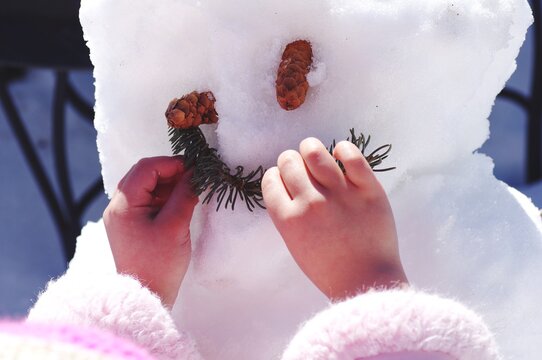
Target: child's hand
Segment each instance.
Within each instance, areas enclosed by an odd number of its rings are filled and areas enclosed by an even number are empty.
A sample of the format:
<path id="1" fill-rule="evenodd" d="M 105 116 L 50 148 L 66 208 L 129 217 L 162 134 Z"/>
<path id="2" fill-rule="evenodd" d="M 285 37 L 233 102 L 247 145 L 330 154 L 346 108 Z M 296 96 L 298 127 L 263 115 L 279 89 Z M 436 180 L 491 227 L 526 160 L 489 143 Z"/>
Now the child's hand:
<path id="1" fill-rule="evenodd" d="M 351 143 L 344 141 L 338 144 L 334 151 L 334 157 L 342 162 L 346 170 L 345 175 L 321 142 L 312 137 L 301 142 L 299 153 L 292 150 L 286 151 L 279 156 L 277 166 L 270 169 L 265 173 L 262 183 L 264 200 L 270 215 L 296 262 L 313 283 L 332 300 L 341 299 L 376 286 L 390 287 L 407 282 L 399 256 L 396 231 L 392 212 L 386 194 L 359 149 Z"/>
<path id="2" fill-rule="evenodd" d="M 182 160 L 178 157 L 156 157 L 139 160 L 120 182 L 116 192 L 104 212 L 104 222 L 118 273 L 133 275 L 161 298 L 164 305 L 171 307 L 174 303 L 183 278 L 187 270 L 191 254 L 191 244 L 189 226 L 197 198 L 191 191 L 189 180 L 192 174 L 185 171 Z"/>

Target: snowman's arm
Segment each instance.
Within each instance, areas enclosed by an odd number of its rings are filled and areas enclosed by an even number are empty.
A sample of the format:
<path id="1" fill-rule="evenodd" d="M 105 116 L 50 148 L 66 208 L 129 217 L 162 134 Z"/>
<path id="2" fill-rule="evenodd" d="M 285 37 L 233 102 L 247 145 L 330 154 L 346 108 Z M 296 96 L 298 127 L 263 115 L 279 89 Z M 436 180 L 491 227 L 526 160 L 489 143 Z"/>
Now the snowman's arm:
<path id="1" fill-rule="evenodd" d="M 27 321 L 50 324 L 57 323 L 103 329 L 121 337 L 128 339 L 144 348 L 159 359 L 200 359 L 194 343 L 188 335 L 178 330 L 169 312 L 162 304 L 159 298 L 134 278 L 116 273 L 113 268 L 111 254 L 107 254 L 107 241 L 102 223 L 87 225 L 78 241 L 76 254 L 67 272 L 61 277 L 50 282 L 29 313 Z"/>
<path id="2" fill-rule="evenodd" d="M 291 342 L 283 356 L 283 360 L 319 359 L 402 360 L 494 360 L 501 359 L 492 334 L 479 316 L 456 301 L 411 290 L 397 290 L 372 291 L 333 305 L 315 316 L 304 325 Z"/>

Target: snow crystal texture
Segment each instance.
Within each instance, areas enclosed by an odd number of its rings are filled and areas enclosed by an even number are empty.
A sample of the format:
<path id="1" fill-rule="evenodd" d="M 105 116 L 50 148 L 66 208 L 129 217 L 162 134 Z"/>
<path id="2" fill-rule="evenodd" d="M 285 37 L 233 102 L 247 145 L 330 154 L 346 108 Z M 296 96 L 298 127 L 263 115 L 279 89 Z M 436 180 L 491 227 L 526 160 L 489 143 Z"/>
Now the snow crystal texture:
<path id="1" fill-rule="evenodd" d="M 81 19 L 95 69 L 96 87 L 96 129 L 106 191 L 111 195 L 124 173 L 141 157 L 171 154 L 164 113 L 170 99 L 195 91 L 213 90 L 220 119 L 219 124 L 204 131 L 230 167 L 240 165 L 250 168 L 273 166 L 280 152 L 297 146 L 301 139 L 312 135 L 327 143 L 347 137 L 350 127 L 372 135 L 374 145 L 391 142 L 394 150 L 385 165 L 397 166 L 396 170 L 378 175 L 389 195 L 397 221 L 402 257 L 410 281 L 420 287 L 435 290 L 464 301 L 486 318 L 508 359 L 535 359 L 537 340 L 542 338 L 542 308 L 536 303 L 542 296 L 542 287 L 535 284 L 542 277 L 541 224 L 537 211 L 531 203 L 492 176 L 492 160 L 475 152 L 489 136 L 488 117 L 496 96 L 515 69 L 515 60 L 532 17 L 526 0 L 258 0 L 82 0 Z M 326 305 L 326 299 L 313 287 L 296 266 L 265 211 L 250 213 L 238 205 L 235 211 L 214 212 L 214 206 L 198 208 L 193 224 L 194 258 L 174 311 L 180 326 L 194 335 L 204 357 L 211 359 L 271 359 L 281 352 L 301 322 Z M 306 103 L 295 111 L 285 112 L 276 102 L 274 81 L 284 46 L 298 38 L 312 42 L 315 65 L 308 77 L 311 85 Z M 85 232 L 106 241 L 98 230 Z M 94 251 L 76 258 L 90 258 Z"/>

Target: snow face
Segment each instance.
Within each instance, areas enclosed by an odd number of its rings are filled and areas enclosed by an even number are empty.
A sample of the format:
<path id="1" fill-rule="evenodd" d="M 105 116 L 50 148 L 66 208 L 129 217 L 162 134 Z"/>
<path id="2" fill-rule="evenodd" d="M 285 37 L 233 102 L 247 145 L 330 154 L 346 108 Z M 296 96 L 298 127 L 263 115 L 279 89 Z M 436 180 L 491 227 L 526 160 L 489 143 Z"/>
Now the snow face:
<path id="1" fill-rule="evenodd" d="M 515 68 L 515 60 L 532 18 L 526 0 L 326 0 L 252 1 L 230 0 L 83 0 L 80 17 L 96 71 L 96 129 L 106 191 L 111 195 L 121 177 L 141 157 L 171 154 L 164 112 L 170 99 L 195 91 L 214 91 L 220 124 L 204 131 L 231 168 L 241 165 L 249 169 L 272 166 L 282 151 L 296 147 L 304 137 L 315 136 L 327 144 L 346 137 L 351 126 L 372 136 L 374 144 L 393 143 L 393 151 L 387 162 L 398 170 L 378 175 L 390 197 L 398 225 L 402 259 L 411 283 L 420 287 L 435 290 L 463 300 L 484 315 L 496 333 L 506 355 L 516 359 L 535 357 L 525 348 L 535 348 L 534 341 L 542 336 L 542 311 L 534 299 L 542 298 L 542 290 L 529 284 L 542 276 L 541 223 L 532 209 L 492 176 L 492 160 L 474 153 L 489 136 L 488 116 L 495 98 Z M 174 312 L 181 327 L 192 333 L 206 358 L 240 359 L 271 358 L 279 354 L 300 323 L 327 303 L 297 268 L 264 210 L 250 213 L 238 205 L 234 213 L 203 206 L 198 209 L 193 224 L 194 258 Z M 306 103 L 295 111 L 284 112 L 276 101 L 274 83 L 283 48 L 296 39 L 310 40 L 314 53 L 314 68 L 309 75 L 310 88 Z"/>

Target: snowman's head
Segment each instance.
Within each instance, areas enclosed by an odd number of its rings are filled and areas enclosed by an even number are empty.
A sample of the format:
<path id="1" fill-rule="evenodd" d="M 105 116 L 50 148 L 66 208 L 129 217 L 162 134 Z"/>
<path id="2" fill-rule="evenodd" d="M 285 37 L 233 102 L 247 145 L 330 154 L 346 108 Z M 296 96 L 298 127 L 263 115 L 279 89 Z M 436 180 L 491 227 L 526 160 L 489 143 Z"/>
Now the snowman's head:
<path id="1" fill-rule="evenodd" d="M 523 39 L 524 29 L 515 25 L 531 15 L 525 7 L 516 7 L 513 0 L 461 1 L 292 0 L 288 1 L 194 0 L 154 2 L 149 0 L 133 1 L 83 0 L 81 18 L 95 67 L 96 87 L 96 129 L 106 191 L 111 194 L 123 174 L 141 157 L 171 154 L 164 111 L 171 99 L 195 91 L 213 91 L 220 123 L 203 130 L 230 168 L 240 165 L 248 169 L 273 166 L 280 152 L 297 146 L 304 137 L 315 136 L 325 144 L 348 137 L 350 127 L 372 136 L 373 145 L 391 143 L 394 148 L 387 163 L 398 170 L 379 176 L 388 192 L 411 174 L 445 167 L 451 162 L 476 150 L 488 136 L 487 118 L 496 95 L 515 67 L 514 58 Z M 305 102 L 298 109 L 287 111 L 277 102 L 277 70 L 286 45 L 300 39 L 310 42 L 313 54 L 308 79 L 309 86 Z M 514 16 L 501 16 L 512 11 Z"/>

